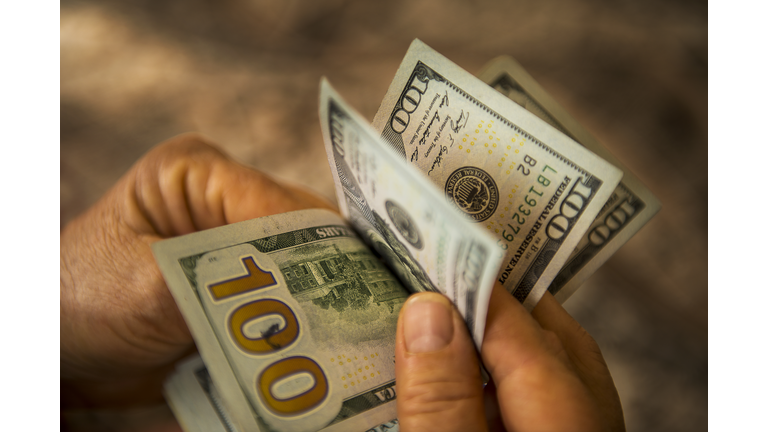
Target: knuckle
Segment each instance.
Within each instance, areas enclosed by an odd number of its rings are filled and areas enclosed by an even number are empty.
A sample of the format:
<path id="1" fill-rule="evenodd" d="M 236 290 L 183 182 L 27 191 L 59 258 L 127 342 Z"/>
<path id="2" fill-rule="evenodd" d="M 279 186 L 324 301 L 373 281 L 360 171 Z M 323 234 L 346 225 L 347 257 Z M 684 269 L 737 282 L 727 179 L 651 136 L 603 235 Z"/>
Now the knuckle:
<path id="1" fill-rule="evenodd" d="M 449 431 L 485 429 L 484 425 L 482 390 L 478 373 L 476 377 L 454 371 L 433 369 L 420 371 L 406 377 L 399 377 L 398 386 L 397 408 L 403 432 L 442 430 Z"/>
<path id="2" fill-rule="evenodd" d="M 576 343 L 589 361 L 596 362 L 604 365 L 605 361 L 601 349 L 596 341 L 585 329 L 581 328 L 579 332 L 575 335 Z"/>
<path id="3" fill-rule="evenodd" d="M 202 171 L 206 172 L 219 163 L 228 160 L 228 157 L 201 135 L 197 133 L 192 132 L 176 136 L 161 143 L 146 155 L 139 165 L 139 175 L 156 175 L 160 181 L 160 185 L 176 184 L 184 178 L 190 170 Z"/>
<path id="4" fill-rule="evenodd" d="M 398 397 L 400 401 L 398 408 L 403 410 L 402 414 L 406 416 L 433 415 L 449 412 L 464 404 L 469 403 L 479 397 L 480 386 L 475 386 L 460 377 L 443 377 L 438 378 L 415 380 L 399 392 Z"/>
<path id="5" fill-rule="evenodd" d="M 558 357 L 566 354 L 566 350 L 563 343 L 555 332 L 548 330 L 543 330 L 543 336 L 547 347 L 554 355 Z"/>
<path id="6" fill-rule="evenodd" d="M 197 132 L 188 132 L 171 138 L 159 144 L 151 153 L 163 160 L 170 160 L 190 158 L 190 159 L 203 158 L 208 159 L 212 157 L 217 158 L 226 158 L 222 152 L 209 140 Z"/>

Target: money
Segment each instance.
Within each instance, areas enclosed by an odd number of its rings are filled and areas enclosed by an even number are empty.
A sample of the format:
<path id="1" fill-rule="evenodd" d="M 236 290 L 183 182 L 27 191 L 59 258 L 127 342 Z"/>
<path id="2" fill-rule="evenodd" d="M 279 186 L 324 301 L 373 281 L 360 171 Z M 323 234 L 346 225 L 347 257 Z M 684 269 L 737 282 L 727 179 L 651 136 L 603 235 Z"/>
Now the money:
<path id="1" fill-rule="evenodd" d="M 334 178 L 339 206 L 343 214 L 373 249 L 377 251 L 411 291 L 428 291 L 441 292 L 451 300 L 465 320 L 478 348 L 482 345 L 489 298 L 503 253 L 495 244 L 494 238 L 464 217 L 444 199 L 441 192 L 423 175 L 410 167 L 384 143 L 366 121 L 343 101 L 324 79 L 321 84 L 320 117 L 327 152 Z"/>
<path id="2" fill-rule="evenodd" d="M 155 243 L 153 251 L 168 285 L 190 329 L 231 424 L 236 430 L 326 431 L 365 430 L 396 418 L 394 359 L 394 338 L 399 309 L 409 294 L 391 273 L 338 215 L 324 210 L 305 210 L 243 222 Z"/>
<path id="3" fill-rule="evenodd" d="M 248 432 L 236 427 L 232 422 L 226 408 L 222 403 L 215 384 L 212 380 L 200 356 L 197 355 L 180 363 L 173 374 L 166 381 L 164 385 L 164 395 L 171 409 L 185 432 Z M 399 423 L 396 418 L 373 427 L 369 428 L 365 432 L 399 432 Z"/>
<path id="4" fill-rule="evenodd" d="M 533 308 L 555 278 L 619 182 L 622 172 L 583 147 L 561 132 L 503 96 L 420 41 L 416 39 L 411 45 L 373 121 L 374 127 L 397 155 L 424 173 L 470 221 L 495 237 L 496 247 L 506 254 L 497 280 L 529 309 Z"/>
<path id="5" fill-rule="evenodd" d="M 166 379 L 163 390 L 164 396 L 179 423 L 185 432 L 234 432 L 239 431 L 232 422 L 228 413 L 225 409 L 217 390 L 200 356 L 196 355 L 177 364 L 175 372 Z"/>
<path id="6" fill-rule="evenodd" d="M 625 243 L 660 210 L 660 202 L 629 170 L 574 119 L 511 57 L 503 56 L 492 60 L 483 69 L 477 77 L 499 92 L 624 172 L 623 178 L 566 261 L 564 265 L 548 288 L 560 302 L 564 302 L 585 280 Z"/>
<path id="7" fill-rule="evenodd" d="M 164 277 L 192 333 L 201 357 L 181 364 L 165 386 L 165 396 L 185 430 L 284 431 L 398 430 L 394 365 L 394 346 L 398 313 L 409 292 L 434 291 L 449 297 L 465 320 L 477 347 L 481 347 L 491 289 L 497 279 L 530 310 L 552 283 L 561 299 L 640 227 L 633 225 L 658 209 L 658 201 L 632 177 L 621 187 L 622 172 L 593 153 L 608 154 L 599 144 L 579 145 L 590 139 L 518 70 L 503 62 L 491 65 L 483 77 L 518 102 L 513 102 L 416 40 L 409 50 L 374 120 L 375 130 L 322 79 L 319 117 L 342 217 L 324 210 L 308 210 L 252 220 L 155 243 L 152 248 Z"/>

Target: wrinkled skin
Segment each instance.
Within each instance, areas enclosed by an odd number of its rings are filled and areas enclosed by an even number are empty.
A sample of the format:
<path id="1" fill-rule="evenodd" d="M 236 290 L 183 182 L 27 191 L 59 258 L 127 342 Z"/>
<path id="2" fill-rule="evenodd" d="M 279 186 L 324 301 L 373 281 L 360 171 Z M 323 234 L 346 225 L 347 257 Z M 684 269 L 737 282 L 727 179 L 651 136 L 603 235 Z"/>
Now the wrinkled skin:
<path id="1" fill-rule="evenodd" d="M 237 164 L 196 134 L 185 134 L 160 144 L 137 162 L 99 202 L 65 228 L 61 234 L 61 287 L 60 296 L 62 407 L 121 407 L 162 401 L 162 381 L 173 368 L 174 362 L 194 351 L 192 337 L 167 287 L 151 252 L 151 244 L 162 239 L 259 217 L 307 208 L 334 208 L 327 201 L 299 188 L 279 183 L 264 174 Z"/>

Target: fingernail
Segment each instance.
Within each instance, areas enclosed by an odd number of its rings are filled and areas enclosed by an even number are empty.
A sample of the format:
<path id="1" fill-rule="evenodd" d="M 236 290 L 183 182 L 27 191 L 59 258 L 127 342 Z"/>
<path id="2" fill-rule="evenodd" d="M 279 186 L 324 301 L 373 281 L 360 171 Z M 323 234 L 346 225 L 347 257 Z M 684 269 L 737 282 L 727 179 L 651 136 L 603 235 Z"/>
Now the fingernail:
<path id="1" fill-rule="evenodd" d="M 413 353 L 421 353 L 437 351 L 448 345 L 453 338 L 453 327 L 452 306 L 447 298 L 440 294 L 434 293 L 425 293 L 414 296 L 405 303 L 403 327 L 406 351 Z"/>

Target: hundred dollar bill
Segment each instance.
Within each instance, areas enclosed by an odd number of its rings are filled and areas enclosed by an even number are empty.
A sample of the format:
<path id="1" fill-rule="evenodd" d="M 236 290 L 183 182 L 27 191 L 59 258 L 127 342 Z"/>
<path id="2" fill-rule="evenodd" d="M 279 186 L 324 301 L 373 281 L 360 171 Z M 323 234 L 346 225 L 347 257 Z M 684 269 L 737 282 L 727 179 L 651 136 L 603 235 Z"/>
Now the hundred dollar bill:
<path id="1" fill-rule="evenodd" d="M 158 242 L 152 246 L 158 264 L 194 338 L 233 429 L 248 431 L 313 431 L 366 430 L 396 417 L 394 359 L 394 345 L 398 312 L 408 293 L 396 278 L 338 215 L 322 210 L 306 210 L 257 219 Z"/>
<path id="2" fill-rule="evenodd" d="M 178 365 L 175 372 L 164 382 L 164 395 L 175 416 L 185 432 L 248 432 L 237 428 L 230 419 L 230 416 L 221 400 L 215 384 L 212 380 L 209 373 L 200 356 L 195 356 Z M 399 423 L 396 418 L 376 426 L 366 429 L 365 432 L 399 432 Z"/>
<path id="3" fill-rule="evenodd" d="M 237 432 L 238 430 L 234 425 L 208 372 L 200 356 L 198 355 L 177 364 L 175 372 L 166 379 L 163 388 L 163 394 L 177 420 L 185 432 Z"/>
<path id="4" fill-rule="evenodd" d="M 514 296 L 530 310 L 536 305 L 619 182 L 622 172 L 556 129 L 503 96 L 420 41 L 416 39 L 411 45 L 372 123 L 398 156 L 422 171 L 469 220 L 496 237 L 497 248 L 506 253 L 498 279 Z"/>
<path id="5" fill-rule="evenodd" d="M 444 293 L 454 304 L 465 320 L 477 346 L 481 347 L 490 295 L 503 253 L 495 244 L 495 239 L 483 230 L 468 221 L 443 198 L 442 193 L 419 172 L 410 167 L 387 146 L 365 120 L 344 102 L 324 78 L 321 83 L 320 106 L 320 117 L 326 149 L 334 178 L 339 206 L 343 214 L 369 244 L 376 250 L 411 291 L 431 291 Z"/>
<path id="6" fill-rule="evenodd" d="M 556 102 L 523 68 L 520 64 L 510 57 L 502 56 L 493 60 L 483 68 L 478 77 L 496 90 L 610 163 L 623 171 L 623 178 L 597 216 L 549 287 L 549 291 L 561 302 L 565 301 L 575 290 L 621 246 L 625 243 L 658 212 L 661 206 L 657 198 L 614 156 Z"/>

